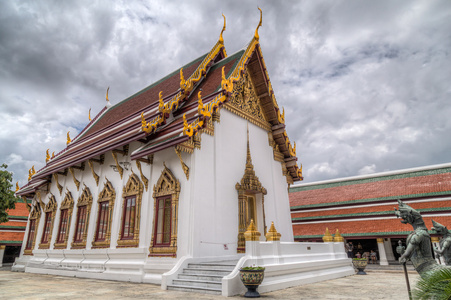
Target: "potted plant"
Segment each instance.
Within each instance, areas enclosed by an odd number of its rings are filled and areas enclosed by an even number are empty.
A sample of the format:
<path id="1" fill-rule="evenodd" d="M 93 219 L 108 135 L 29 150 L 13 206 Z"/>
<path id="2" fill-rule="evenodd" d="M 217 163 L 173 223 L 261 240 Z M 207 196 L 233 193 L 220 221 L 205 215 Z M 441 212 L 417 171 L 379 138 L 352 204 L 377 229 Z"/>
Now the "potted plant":
<path id="1" fill-rule="evenodd" d="M 354 267 L 358 270 L 357 275 L 367 275 L 365 271 L 364 273 L 364 270 L 368 263 L 367 258 L 353 258 L 352 261 Z"/>
<path id="2" fill-rule="evenodd" d="M 244 285 L 248 290 L 245 294 L 244 297 L 251 298 L 255 298 L 260 297 L 260 295 L 257 291 L 258 286 L 261 284 L 264 278 L 264 274 L 265 268 L 263 267 L 253 266 L 251 267 L 244 267 L 240 269 L 240 278 Z"/>

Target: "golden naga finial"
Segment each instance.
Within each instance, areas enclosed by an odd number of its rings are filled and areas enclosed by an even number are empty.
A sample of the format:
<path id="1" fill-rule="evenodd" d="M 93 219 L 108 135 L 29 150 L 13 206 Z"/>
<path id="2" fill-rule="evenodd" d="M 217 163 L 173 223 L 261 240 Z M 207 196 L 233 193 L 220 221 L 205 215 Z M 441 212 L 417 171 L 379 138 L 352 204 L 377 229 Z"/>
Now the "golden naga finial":
<path id="1" fill-rule="evenodd" d="M 69 145 L 71 143 L 70 134 L 69 135 L 70 131 L 68 131 L 67 134 L 67 143 L 65 144 Z"/>
<path id="2" fill-rule="evenodd" d="M 49 148 L 48 150 L 47 148 L 46 153 L 46 164 L 50 159 Z"/>
<path id="3" fill-rule="evenodd" d="M 31 180 L 32 174 L 31 169 L 29 169 L 29 173 L 28 180 L 29 182 Z"/>
<path id="4" fill-rule="evenodd" d="M 259 40 L 258 29 L 258 28 L 262 26 L 262 11 L 258 6 L 258 8 L 260 11 L 260 21 L 255 31 L 255 36 L 254 34 L 255 39 Z"/>
<path id="5" fill-rule="evenodd" d="M 16 184 L 16 188 L 15 192 L 17 192 L 20 188 L 17 180 Z"/>
<path id="6" fill-rule="evenodd" d="M 141 115 L 141 119 L 142 127 L 143 129 L 147 127 L 147 123 L 144 116 L 144 112 L 142 112 Z"/>
<path id="7" fill-rule="evenodd" d="M 91 112 L 91 108 L 90 107 L 88 115 L 89 121 L 91 121 L 91 117 L 90 112 Z"/>
<path id="8" fill-rule="evenodd" d="M 55 156 L 55 152 L 53 150 L 51 159 L 53 159 Z"/>
<path id="9" fill-rule="evenodd" d="M 203 104 L 201 94 L 202 91 L 199 91 L 198 94 L 198 110 L 200 114 L 201 109 L 203 108 Z"/>
<path id="10" fill-rule="evenodd" d="M 231 79 L 226 79 L 225 74 L 225 65 L 222 69 L 222 76 L 221 85 L 222 89 L 223 89 L 227 92 L 231 93 L 233 89 L 233 83 Z"/>
<path id="11" fill-rule="evenodd" d="M 184 129 L 187 129 L 189 125 L 188 124 L 186 118 L 186 113 L 185 115 L 184 113 L 183 118 Z"/>
<path id="12" fill-rule="evenodd" d="M 222 45 L 224 43 L 223 34 L 223 33 L 226 29 L 226 18 L 223 13 L 222 15 L 224 19 L 224 24 L 221 32 L 220 34 L 219 41 Z"/>
<path id="13" fill-rule="evenodd" d="M 109 90 L 109 86 L 107 89 L 106 96 L 106 101 L 109 102 L 108 94 Z"/>
<path id="14" fill-rule="evenodd" d="M 164 103 L 162 95 L 162 91 L 160 91 L 159 96 L 159 111 L 162 112 L 164 111 Z"/>
<path id="15" fill-rule="evenodd" d="M 180 87 L 181 89 L 185 89 L 186 85 L 186 84 L 183 73 L 183 68 L 181 68 L 180 71 Z"/>
<path id="16" fill-rule="evenodd" d="M 31 171 L 32 171 L 32 175 L 34 175 L 36 172 L 33 164 Z"/>

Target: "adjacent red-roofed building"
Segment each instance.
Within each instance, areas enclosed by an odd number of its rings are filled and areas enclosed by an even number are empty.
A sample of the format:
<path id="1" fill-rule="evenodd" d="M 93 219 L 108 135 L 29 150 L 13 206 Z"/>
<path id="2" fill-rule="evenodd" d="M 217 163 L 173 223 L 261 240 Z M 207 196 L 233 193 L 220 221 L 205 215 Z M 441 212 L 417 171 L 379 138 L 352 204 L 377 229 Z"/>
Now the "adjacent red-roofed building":
<path id="1" fill-rule="evenodd" d="M 401 223 L 394 213 L 394 208 L 398 206 L 397 199 L 401 200 L 421 213 L 428 229 L 432 227 L 432 219 L 448 227 L 451 227 L 451 164 L 443 164 L 403 170 L 310 183 L 295 185 L 290 188 L 290 202 L 294 236 L 296 241 L 321 241 L 327 227 L 332 235 L 337 231 L 349 242 L 353 242 L 354 248 L 354 254 L 368 252 L 372 250 L 379 252 L 381 263 L 385 264 L 390 260 L 395 260 L 398 256 L 395 250 L 399 240 L 405 241 L 406 236 L 412 231 L 412 226 Z M 438 236 L 431 231 L 432 241 L 437 242 Z"/>

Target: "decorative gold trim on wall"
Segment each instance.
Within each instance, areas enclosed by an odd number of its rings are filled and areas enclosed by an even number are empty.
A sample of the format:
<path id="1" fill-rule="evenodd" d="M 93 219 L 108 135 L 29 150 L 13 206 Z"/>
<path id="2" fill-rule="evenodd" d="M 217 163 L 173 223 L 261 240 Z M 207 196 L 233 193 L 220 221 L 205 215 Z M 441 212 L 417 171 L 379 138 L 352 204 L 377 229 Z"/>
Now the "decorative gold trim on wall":
<path id="1" fill-rule="evenodd" d="M 75 168 L 71 167 L 70 166 L 69 171 L 72 174 L 73 180 L 76 186 L 78 192 L 80 184 L 80 181 L 77 180 L 74 173 L 74 169 Z"/>
<path id="2" fill-rule="evenodd" d="M 98 174 L 95 173 L 93 164 L 93 160 L 91 159 L 89 159 L 88 162 L 88 164 L 92 172 L 92 174 L 96 182 L 96 186 L 98 186 L 99 182 L 99 178 Z"/>
<path id="3" fill-rule="evenodd" d="M 61 211 L 65 209 L 68 209 L 68 220 L 66 226 L 66 231 L 65 239 L 63 243 L 57 243 L 57 239 L 54 245 L 54 249 L 63 249 L 67 248 L 67 243 L 69 235 L 70 225 L 71 224 L 74 201 L 70 191 L 66 191 L 66 194 L 64 199 L 60 207 L 60 214 L 61 216 Z M 58 226 L 58 228 L 57 235 L 62 230 Z"/>
<path id="4" fill-rule="evenodd" d="M 194 151 L 194 143 L 193 138 L 192 136 L 189 140 L 180 144 L 176 145 L 176 148 L 181 151 L 183 151 L 187 153 L 192 154 Z"/>
<path id="5" fill-rule="evenodd" d="M 54 228 L 54 222 L 57 209 L 57 203 L 53 194 L 50 193 L 49 202 L 45 206 L 44 211 L 46 215 L 49 212 L 51 212 L 51 220 L 50 229 L 47 242 L 45 243 L 40 243 L 39 245 L 39 249 L 49 249 L 52 237 L 52 235 Z M 46 233 L 44 232 L 41 234 L 43 235 Z M 42 236 L 41 239 L 42 241 Z"/>
<path id="6" fill-rule="evenodd" d="M 180 190 L 180 182 L 175 177 L 171 171 L 166 166 L 164 162 L 164 168 L 156 184 L 153 188 L 154 208 L 154 215 L 152 225 L 152 237 L 149 249 L 149 256 L 164 257 L 176 257 L 177 249 L 177 239 L 178 217 L 178 206 Z M 169 246 L 162 247 L 154 246 L 155 238 L 155 230 L 156 226 L 155 222 L 157 215 L 157 210 L 156 206 L 158 197 L 166 196 L 171 195 L 171 240 Z"/>
<path id="7" fill-rule="evenodd" d="M 97 203 L 98 203 L 98 211 L 100 210 L 100 206 L 102 202 L 109 201 L 108 208 L 108 219 L 107 228 L 105 236 L 105 240 L 101 241 L 95 241 L 98 228 L 99 216 L 97 216 L 96 220 L 96 224 L 95 231 L 92 243 L 92 248 L 107 248 L 110 246 L 111 236 L 111 227 L 113 215 L 114 204 L 116 196 L 115 190 L 110 181 L 105 177 L 106 181 L 104 184 L 104 189 L 100 192 Z"/>
<path id="8" fill-rule="evenodd" d="M 149 181 L 144 175 L 142 171 L 141 162 L 138 160 L 136 160 L 136 164 L 138 169 L 139 169 L 141 180 L 143 181 L 146 191 L 148 191 L 148 185 Z"/>
<path id="9" fill-rule="evenodd" d="M 140 216 L 141 210 L 141 206 L 143 190 L 143 185 L 136 174 L 132 172 L 126 184 L 123 188 L 122 199 L 121 222 L 119 237 L 117 243 L 119 248 L 122 247 L 138 247 L 139 245 Z M 125 199 L 130 196 L 136 196 L 136 204 L 135 208 L 136 210 L 133 239 L 122 240 L 123 226 L 123 219 L 125 203 Z"/>
<path id="10" fill-rule="evenodd" d="M 82 241 L 80 242 L 75 242 L 75 238 L 76 238 L 75 234 L 77 229 L 75 227 L 75 232 L 73 237 L 73 241 L 71 244 L 71 248 L 74 249 L 86 248 L 87 235 L 89 226 L 89 222 L 91 209 L 93 198 L 89 188 L 84 184 L 84 188 L 81 195 L 78 200 L 77 203 L 77 212 L 78 214 L 78 209 L 82 206 L 86 206 L 86 212 L 85 219 L 84 223 L 85 225 L 82 236 Z M 76 222 L 78 222 L 77 218 L 76 217 Z M 79 224 L 75 224 L 76 227 Z"/>
<path id="11" fill-rule="evenodd" d="M 247 199 L 247 194 L 261 194 L 262 198 L 262 205 L 263 217 L 264 231 L 266 234 L 265 208 L 264 210 L 264 197 L 267 193 L 267 190 L 263 187 L 258 178 L 255 174 L 254 168 L 251 157 L 249 142 L 249 135 L 248 133 L 247 142 L 247 151 L 245 171 L 243 176 L 240 182 L 235 185 L 235 187 L 238 192 L 239 225 L 237 253 L 245 253 L 245 239 L 244 234 L 248 226 L 246 218 L 248 208 Z"/>
<path id="12" fill-rule="evenodd" d="M 112 155 L 114 160 L 121 179 L 123 178 L 123 169 L 118 162 L 117 157 L 117 155 L 115 151 L 112 151 Z"/>
<path id="13" fill-rule="evenodd" d="M 61 196 L 63 188 L 59 183 L 58 180 L 58 175 L 57 173 L 53 173 L 53 177 L 55 181 L 60 194 Z"/>
<path id="14" fill-rule="evenodd" d="M 181 155 L 180 150 L 176 149 L 178 148 L 176 147 L 174 148 L 177 155 L 180 161 L 183 171 L 185 174 L 187 180 L 189 180 L 189 168 L 184 162 Z"/>

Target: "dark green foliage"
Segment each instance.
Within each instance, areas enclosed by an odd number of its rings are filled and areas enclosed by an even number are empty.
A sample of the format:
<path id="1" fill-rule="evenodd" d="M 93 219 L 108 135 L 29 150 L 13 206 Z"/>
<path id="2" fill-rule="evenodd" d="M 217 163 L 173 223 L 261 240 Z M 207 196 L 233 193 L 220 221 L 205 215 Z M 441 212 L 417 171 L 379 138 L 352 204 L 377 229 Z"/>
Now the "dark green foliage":
<path id="1" fill-rule="evenodd" d="M 10 189 L 14 186 L 11 184 L 12 178 L 12 174 L 6 170 L 7 166 L 8 165 L 4 164 L 0 165 L 0 223 L 8 222 L 8 216 L 7 209 L 15 209 L 15 203 L 17 202 L 18 198 L 14 196 L 14 191 Z"/>
<path id="2" fill-rule="evenodd" d="M 426 273 L 422 277 L 417 283 L 415 289 L 411 292 L 413 292 L 414 299 L 427 300 L 425 299 L 446 300 L 451 300 L 451 268 L 447 267 L 434 270 Z"/>

